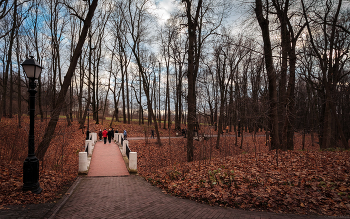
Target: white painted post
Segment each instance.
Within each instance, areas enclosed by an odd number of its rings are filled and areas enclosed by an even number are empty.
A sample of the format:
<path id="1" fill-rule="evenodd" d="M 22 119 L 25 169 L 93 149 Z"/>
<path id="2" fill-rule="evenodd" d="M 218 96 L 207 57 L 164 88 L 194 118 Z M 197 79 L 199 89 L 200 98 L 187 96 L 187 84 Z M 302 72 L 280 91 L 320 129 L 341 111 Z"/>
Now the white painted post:
<path id="1" fill-rule="evenodd" d="M 97 141 L 97 133 L 92 133 L 93 139 L 93 140 L 94 145 Z"/>
<path id="2" fill-rule="evenodd" d="M 87 160 L 87 152 L 79 152 L 79 170 L 80 174 L 82 172 L 86 172 L 87 170 L 88 161 Z"/>
<path id="3" fill-rule="evenodd" d="M 95 137 L 94 133 L 89 133 L 89 139 L 91 139 L 93 145 L 95 142 Z"/>
<path id="4" fill-rule="evenodd" d="M 123 133 L 118 133 L 118 142 L 121 143 L 121 138 L 123 137 Z"/>
<path id="5" fill-rule="evenodd" d="M 118 142 L 118 133 L 114 133 L 114 141 Z"/>
<path id="6" fill-rule="evenodd" d="M 137 172 L 137 152 L 130 152 L 129 155 L 129 171 L 132 172 Z"/>
<path id="7" fill-rule="evenodd" d="M 122 155 L 125 156 L 126 156 L 126 144 L 128 144 L 128 141 L 126 140 L 124 140 L 123 143 Z"/>
<path id="8" fill-rule="evenodd" d="M 85 145 L 85 151 L 86 149 L 86 148 L 88 145 L 87 139 L 86 141 L 85 139 L 85 143 L 84 147 Z"/>
<path id="9" fill-rule="evenodd" d="M 86 140 L 86 143 L 89 144 L 88 149 L 88 156 L 91 156 L 92 154 L 92 148 L 93 150 L 92 145 L 93 147 L 92 142 L 92 140 Z"/>

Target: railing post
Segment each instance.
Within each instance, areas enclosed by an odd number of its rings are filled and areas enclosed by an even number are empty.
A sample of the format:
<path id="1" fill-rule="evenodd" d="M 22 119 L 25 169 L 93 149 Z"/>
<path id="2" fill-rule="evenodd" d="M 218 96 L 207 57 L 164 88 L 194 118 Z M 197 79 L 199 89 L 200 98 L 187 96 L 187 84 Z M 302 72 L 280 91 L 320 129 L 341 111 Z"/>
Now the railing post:
<path id="1" fill-rule="evenodd" d="M 92 142 L 94 141 L 90 140 L 86 140 L 86 143 L 90 144 L 88 146 L 88 156 L 91 156 L 92 154 L 92 148 L 93 150 L 92 146 Z"/>
<path id="2" fill-rule="evenodd" d="M 89 140 L 92 140 L 93 142 L 93 136 L 91 132 L 89 134 Z"/>
<path id="3" fill-rule="evenodd" d="M 118 142 L 121 143 L 121 138 L 122 140 L 123 134 L 122 133 L 118 133 Z"/>
<path id="4" fill-rule="evenodd" d="M 95 144 L 97 141 L 97 133 L 91 133 L 92 135 L 93 144 Z"/>
<path id="5" fill-rule="evenodd" d="M 91 138 L 92 144 L 93 146 L 97 140 L 97 133 L 94 133 L 90 132 L 89 137 L 90 140 Z"/>
<path id="6" fill-rule="evenodd" d="M 137 152 L 130 152 L 129 155 L 129 171 L 132 172 L 137 172 Z"/>
<path id="7" fill-rule="evenodd" d="M 118 133 L 114 133 L 114 141 L 118 142 L 118 138 L 117 140 L 118 136 Z"/>
<path id="8" fill-rule="evenodd" d="M 128 144 L 128 140 L 124 140 L 123 143 L 122 155 L 125 156 L 126 156 L 126 144 Z"/>
<path id="9" fill-rule="evenodd" d="M 79 152 L 79 171 L 80 173 L 85 172 L 87 171 L 87 167 L 88 163 L 87 158 L 87 153 L 85 152 Z"/>

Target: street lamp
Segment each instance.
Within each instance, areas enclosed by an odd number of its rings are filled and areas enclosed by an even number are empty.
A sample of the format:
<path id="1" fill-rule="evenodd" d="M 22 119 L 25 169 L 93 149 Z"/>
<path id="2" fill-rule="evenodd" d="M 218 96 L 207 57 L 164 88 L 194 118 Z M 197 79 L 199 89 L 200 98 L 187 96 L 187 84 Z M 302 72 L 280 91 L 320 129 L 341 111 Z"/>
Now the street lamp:
<path id="1" fill-rule="evenodd" d="M 34 137 L 34 124 L 35 102 L 35 94 L 38 92 L 35 90 L 36 86 L 35 79 L 39 79 L 38 78 L 41 72 L 42 68 L 37 61 L 35 61 L 33 56 L 29 56 L 31 58 L 26 60 L 21 64 L 26 75 L 29 79 L 29 88 L 28 93 L 29 91 L 30 115 L 30 124 L 28 146 L 28 156 L 25 160 L 23 166 L 23 186 L 22 191 L 32 191 L 32 193 L 39 194 L 42 190 L 38 181 L 39 177 L 39 159 L 35 156 Z"/>
<path id="2" fill-rule="evenodd" d="M 89 132 L 90 134 L 89 127 L 89 115 L 91 111 L 89 107 L 87 110 L 88 118 L 88 123 L 86 135 L 86 140 L 89 140 Z"/>

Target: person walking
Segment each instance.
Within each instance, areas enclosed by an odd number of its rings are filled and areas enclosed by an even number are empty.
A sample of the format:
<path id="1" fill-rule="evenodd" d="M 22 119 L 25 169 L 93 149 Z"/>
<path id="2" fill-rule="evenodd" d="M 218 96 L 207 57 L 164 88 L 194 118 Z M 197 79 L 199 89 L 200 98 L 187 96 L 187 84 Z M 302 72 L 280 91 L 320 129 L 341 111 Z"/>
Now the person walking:
<path id="1" fill-rule="evenodd" d="M 104 132 L 103 130 L 102 135 L 104 139 L 104 144 L 106 144 L 107 138 L 108 133 L 106 129 L 104 129 Z"/>
<path id="2" fill-rule="evenodd" d="M 151 132 L 151 136 L 154 140 L 154 130 L 152 128 Z"/>
<path id="3" fill-rule="evenodd" d="M 99 140 L 102 141 L 102 130 L 100 128 L 99 133 Z"/>
<path id="4" fill-rule="evenodd" d="M 127 132 L 128 131 L 124 130 L 124 140 L 128 139 L 127 138 Z"/>
<path id="5" fill-rule="evenodd" d="M 110 128 L 107 134 L 108 136 L 108 142 L 111 143 L 112 136 L 114 135 L 114 134 Z"/>

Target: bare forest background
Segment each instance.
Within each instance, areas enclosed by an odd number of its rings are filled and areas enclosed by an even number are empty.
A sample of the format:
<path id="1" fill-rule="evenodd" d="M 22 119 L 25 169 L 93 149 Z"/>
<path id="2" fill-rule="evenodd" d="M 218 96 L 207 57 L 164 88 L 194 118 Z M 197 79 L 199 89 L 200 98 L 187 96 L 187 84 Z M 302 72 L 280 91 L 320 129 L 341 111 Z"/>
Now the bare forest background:
<path id="1" fill-rule="evenodd" d="M 254 133 L 260 131 L 266 132 L 269 149 L 294 150 L 294 133 L 310 134 L 318 142 L 320 149 L 337 148 L 349 149 L 348 141 L 350 137 L 350 92 L 349 88 L 350 58 L 350 2 L 346 0 L 279 0 L 231 1 L 194 0 L 170 1 L 172 10 L 165 13 L 165 1 L 139 0 L 116 1 L 110 0 L 0 0 L 0 117 L 17 117 L 18 127 L 22 127 L 23 115 L 28 114 L 28 81 L 20 65 L 31 54 L 44 68 L 38 81 L 36 106 L 37 122 L 49 121 L 43 138 L 36 151 L 38 158 L 43 158 L 49 146 L 59 118 L 63 116 L 68 126 L 75 120 L 79 122 L 81 128 L 84 132 L 89 107 L 92 111 L 91 116 L 95 123 L 107 126 L 115 121 L 126 123 L 136 122 L 154 126 L 158 143 L 162 145 L 159 129 L 174 129 L 180 131 L 185 124 L 188 131 L 187 146 L 187 161 L 193 161 L 193 130 L 205 125 L 211 126 L 220 134 L 228 127 L 229 132 L 248 131 Z M 216 140 L 216 148 L 221 148 L 219 134 Z"/>

